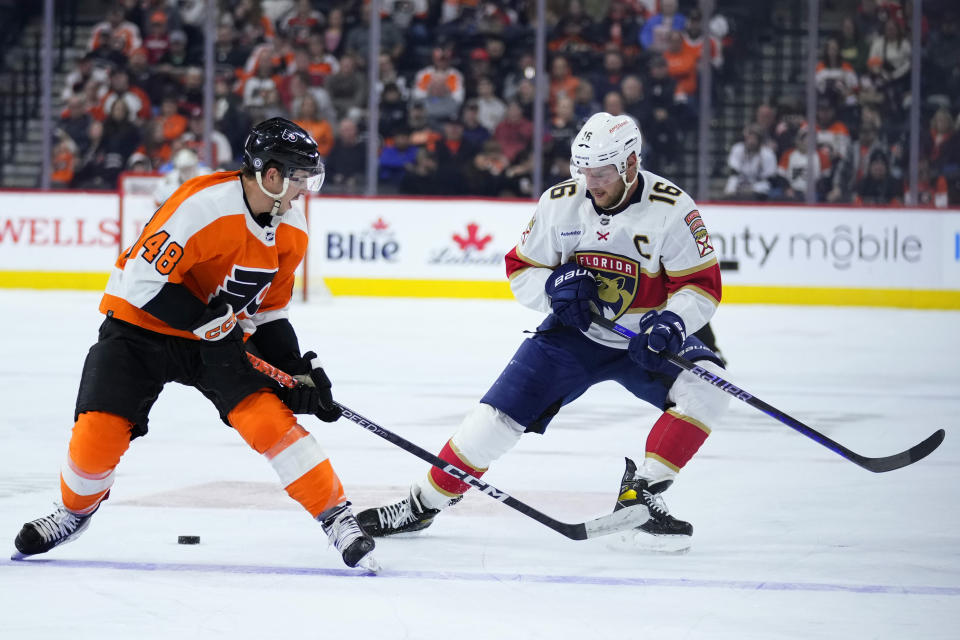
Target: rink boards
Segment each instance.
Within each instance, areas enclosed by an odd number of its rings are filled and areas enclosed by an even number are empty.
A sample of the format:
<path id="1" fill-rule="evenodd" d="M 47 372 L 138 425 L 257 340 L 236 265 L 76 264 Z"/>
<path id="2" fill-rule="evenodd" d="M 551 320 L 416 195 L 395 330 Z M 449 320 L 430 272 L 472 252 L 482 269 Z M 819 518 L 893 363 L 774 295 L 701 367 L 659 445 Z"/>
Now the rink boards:
<path id="1" fill-rule="evenodd" d="M 724 273 L 724 302 L 844 305 L 960 309 L 960 210 L 813 207 L 706 203 L 699 208 Z M 323 290 L 334 295 L 452 298 L 510 298 L 502 257 L 517 243 L 535 210 L 534 202 L 479 199 L 344 198 L 320 196 L 307 203 L 311 232 L 308 275 L 312 291 Z M 125 195 L 121 211 L 119 196 L 113 193 L 39 192 L 0 192 L 0 288 L 101 289 L 118 251 L 138 234 L 155 209 L 151 196 Z"/>

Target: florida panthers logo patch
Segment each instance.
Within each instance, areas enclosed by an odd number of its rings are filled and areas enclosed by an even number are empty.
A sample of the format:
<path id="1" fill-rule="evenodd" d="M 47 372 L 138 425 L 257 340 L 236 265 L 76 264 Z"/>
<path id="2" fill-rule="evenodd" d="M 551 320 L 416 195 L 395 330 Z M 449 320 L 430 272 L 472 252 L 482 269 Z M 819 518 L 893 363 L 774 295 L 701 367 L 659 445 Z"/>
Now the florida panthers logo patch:
<path id="1" fill-rule="evenodd" d="M 698 248 L 700 257 L 704 257 L 714 251 L 706 228 L 701 218 L 698 210 L 693 210 L 685 216 L 685 220 Z"/>
<path id="2" fill-rule="evenodd" d="M 614 319 L 618 318 L 628 310 L 636 296 L 639 282 L 640 266 L 636 261 L 618 255 L 601 252 L 585 252 L 576 254 L 576 259 L 579 264 L 592 270 L 596 276 L 598 292 L 601 303 L 601 315 L 606 308 L 614 313 Z"/>
<path id="3" fill-rule="evenodd" d="M 247 268 L 234 266 L 232 274 L 226 277 L 213 296 L 232 306 L 234 312 L 238 317 L 242 312 L 248 317 L 252 317 L 258 310 L 266 296 L 277 270 L 267 270 Z"/>

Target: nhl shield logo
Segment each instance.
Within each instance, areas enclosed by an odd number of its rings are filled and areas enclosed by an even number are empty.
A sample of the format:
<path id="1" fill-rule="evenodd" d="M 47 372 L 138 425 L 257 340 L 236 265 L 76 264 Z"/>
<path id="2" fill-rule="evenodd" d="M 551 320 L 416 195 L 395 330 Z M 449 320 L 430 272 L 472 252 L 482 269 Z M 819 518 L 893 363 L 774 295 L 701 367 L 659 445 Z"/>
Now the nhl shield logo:
<path id="1" fill-rule="evenodd" d="M 637 262 L 619 255 L 602 252 L 585 252 L 576 254 L 577 263 L 592 270 L 596 276 L 598 292 L 601 304 L 601 315 L 605 309 L 611 310 L 614 315 L 613 319 L 619 318 L 629 309 L 637 293 L 640 268 Z"/>

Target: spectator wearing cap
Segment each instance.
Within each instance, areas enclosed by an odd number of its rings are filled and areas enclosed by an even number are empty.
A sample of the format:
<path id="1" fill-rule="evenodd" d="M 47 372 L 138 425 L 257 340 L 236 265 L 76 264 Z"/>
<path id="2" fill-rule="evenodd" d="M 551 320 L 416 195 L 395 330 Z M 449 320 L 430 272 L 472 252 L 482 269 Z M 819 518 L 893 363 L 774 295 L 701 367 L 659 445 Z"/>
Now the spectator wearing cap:
<path id="1" fill-rule="evenodd" d="M 479 150 L 466 141 L 463 136 L 464 127 L 457 115 L 452 115 L 444 119 L 442 126 L 443 138 L 437 142 L 435 154 L 438 167 L 437 176 L 441 189 L 440 193 L 450 195 L 456 195 L 462 192 L 467 168 Z"/>
<path id="2" fill-rule="evenodd" d="M 677 31 L 683 31 L 686 25 L 686 19 L 678 10 L 678 0 L 662 0 L 660 4 L 661 8 L 660 13 L 651 16 L 645 23 L 639 37 L 639 41 L 642 48 L 648 51 L 661 52 L 665 50 L 667 43 L 667 37 L 670 32 Z"/>
<path id="3" fill-rule="evenodd" d="M 189 49 L 187 34 L 181 30 L 175 30 L 169 34 L 169 50 L 159 59 L 158 70 L 179 82 L 188 67 L 202 65 L 203 61 Z"/>
<path id="4" fill-rule="evenodd" d="M 875 151 L 870 154 L 867 175 L 856 184 L 854 191 L 854 204 L 861 205 L 897 205 L 902 203 L 903 190 L 901 184 L 890 175 L 889 159 L 886 154 L 881 151 Z"/>
<path id="5" fill-rule="evenodd" d="M 110 46 L 110 40 L 115 37 L 122 39 L 123 43 L 121 49 L 124 55 L 128 56 L 135 49 L 141 46 L 141 35 L 139 27 L 135 24 L 124 19 L 124 12 L 121 7 L 115 6 L 106 11 L 106 20 L 96 24 L 93 29 L 88 47 L 88 51 L 94 51 Z"/>
<path id="6" fill-rule="evenodd" d="M 159 10 L 152 13 L 149 19 L 146 34 L 143 40 L 143 47 L 146 51 L 149 64 L 157 64 L 170 48 L 170 34 L 168 28 L 168 19 L 166 14 Z"/>
<path id="7" fill-rule="evenodd" d="M 483 126 L 479 119 L 479 110 L 476 99 L 468 99 L 460 115 L 460 119 L 463 125 L 463 138 L 467 142 L 474 148 L 478 150 L 482 148 L 483 143 L 491 136 L 490 130 Z"/>
<path id="8" fill-rule="evenodd" d="M 442 83 L 457 106 L 462 105 L 465 97 L 464 79 L 461 72 L 451 66 L 451 56 L 449 51 L 442 47 L 435 47 L 432 51 L 432 64 L 421 69 L 416 73 L 412 90 L 412 99 L 421 101 L 426 99 L 430 91 L 430 87 L 437 82 Z"/>
<path id="9" fill-rule="evenodd" d="M 483 77 L 493 77 L 493 71 L 490 60 L 490 56 L 486 49 L 481 47 L 476 47 L 471 50 L 469 54 L 469 60 L 465 75 L 465 82 L 467 86 L 474 86 L 478 78 Z"/>

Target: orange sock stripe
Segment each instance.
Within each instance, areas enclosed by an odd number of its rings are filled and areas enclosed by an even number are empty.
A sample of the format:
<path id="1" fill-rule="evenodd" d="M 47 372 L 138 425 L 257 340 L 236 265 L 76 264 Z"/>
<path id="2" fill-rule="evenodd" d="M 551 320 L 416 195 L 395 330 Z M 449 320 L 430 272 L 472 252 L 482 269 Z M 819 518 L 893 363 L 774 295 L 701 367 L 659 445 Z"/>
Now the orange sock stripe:
<path id="1" fill-rule="evenodd" d="M 104 497 L 109 492 L 109 488 L 91 495 L 80 495 L 76 493 L 66 484 L 61 475 L 61 496 L 63 504 L 67 509 L 75 513 L 83 515 L 93 512 Z"/>
<path id="2" fill-rule="evenodd" d="M 346 498 L 343 487 L 329 460 L 325 460 L 284 488 L 289 496 L 299 503 L 315 518 L 326 510 L 343 502 Z"/>
<path id="3" fill-rule="evenodd" d="M 679 470 L 691 459 L 709 435 L 700 425 L 679 416 L 679 414 L 664 413 L 655 423 L 648 436 L 646 443 L 647 456 L 659 459 L 669 466 Z"/>
<path id="4" fill-rule="evenodd" d="M 457 479 L 438 468 L 432 467 L 429 473 L 431 483 L 439 490 L 444 493 L 453 496 L 464 494 L 471 486 Z M 440 458 L 458 468 L 469 472 L 476 477 L 482 476 L 486 469 L 477 469 L 459 456 L 449 440 L 439 454 Z"/>
<path id="5" fill-rule="evenodd" d="M 115 468 L 130 444 L 130 431 L 132 423 L 126 419 L 116 415 L 103 412 L 84 412 L 78 418 L 73 429 L 68 449 L 68 456 L 61 470 L 60 481 L 62 503 L 67 509 L 76 513 L 85 514 L 94 511 L 112 487 Z"/>

